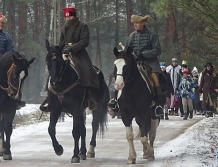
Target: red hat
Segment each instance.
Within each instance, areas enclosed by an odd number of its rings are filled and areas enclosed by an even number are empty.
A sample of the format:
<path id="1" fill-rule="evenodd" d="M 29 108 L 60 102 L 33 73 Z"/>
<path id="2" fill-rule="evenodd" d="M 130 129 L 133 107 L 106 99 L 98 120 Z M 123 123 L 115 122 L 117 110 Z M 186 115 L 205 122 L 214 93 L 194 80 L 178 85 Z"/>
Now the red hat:
<path id="1" fill-rule="evenodd" d="M 182 74 L 189 74 L 189 73 L 188 69 L 184 69 L 182 72 L 184 73 Z"/>
<path id="2" fill-rule="evenodd" d="M 65 7 L 64 9 L 63 7 L 64 16 L 67 17 L 72 16 L 76 16 L 76 10 L 78 10 L 74 7 Z"/>

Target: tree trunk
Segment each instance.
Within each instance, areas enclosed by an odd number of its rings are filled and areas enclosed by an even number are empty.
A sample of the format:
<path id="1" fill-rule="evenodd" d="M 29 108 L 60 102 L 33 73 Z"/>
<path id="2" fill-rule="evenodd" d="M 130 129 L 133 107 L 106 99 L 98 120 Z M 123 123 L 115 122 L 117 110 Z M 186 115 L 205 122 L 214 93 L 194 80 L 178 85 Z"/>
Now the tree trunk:
<path id="1" fill-rule="evenodd" d="M 130 21 L 132 13 L 133 13 L 132 7 L 133 3 L 132 5 L 132 0 L 125 0 L 126 2 L 126 7 L 127 21 L 127 35 L 130 35 L 132 32 L 132 25 Z"/>
<path id="2" fill-rule="evenodd" d="M 115 30 L 115 46 L 118 47 L 119 39 L 119 0 L 116 0 L 115 2 L 116 10 L 115 8 L 116 12 L 116 22 L 115 25 L 116 23 Z"/>
<path id="3" fill-rule="evenodd" d="M 18 5 L 18 22 L 19 20 L 18 28 L 19 26 L 18 31 L 18 50 L 23 50 L 25 46 L 24 47 L 26 39 L 27 27 L 27 3 L 23 1 L 20 1 Z"/>

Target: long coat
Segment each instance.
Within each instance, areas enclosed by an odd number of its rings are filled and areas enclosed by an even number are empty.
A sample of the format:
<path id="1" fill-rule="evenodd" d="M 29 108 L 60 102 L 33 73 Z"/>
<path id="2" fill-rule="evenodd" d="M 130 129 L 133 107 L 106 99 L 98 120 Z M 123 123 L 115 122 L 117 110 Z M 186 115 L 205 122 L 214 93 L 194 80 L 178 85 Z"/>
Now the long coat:
<path id="1" fill-rule="evenodd" d="M 93 69 L 91 60 L 85 48 L 89 45 L 89 41 L 90 37 L 88 26 L 80 21 L 76 16 L 74 19 L 67 21 L 63 27 L 62 27 L 60 40 L 59 44 L 62 48 L 67 46 L 68 43 L 72 43 L 72 46 L 70 46 L 72 55 L 73 57 L 73 61 L 78 72 L 80 76 L 80 81 L 82 86 L 90 86 L 95 88 L 99 88 L 99 82 L 97 74 L 95 70 Z"/>
<path id="2" fill-rule="evenodd" d="M 213 79 L 213 71 L 210 71 L 204 70 L 202 73 L 200 84 L 199 89 L 200 92 L 203 92 L 203 97 L 202 108 L 205 108 L 207 106 L 208 102 L 208 98 L 211 91 L 211 86 Z"/>

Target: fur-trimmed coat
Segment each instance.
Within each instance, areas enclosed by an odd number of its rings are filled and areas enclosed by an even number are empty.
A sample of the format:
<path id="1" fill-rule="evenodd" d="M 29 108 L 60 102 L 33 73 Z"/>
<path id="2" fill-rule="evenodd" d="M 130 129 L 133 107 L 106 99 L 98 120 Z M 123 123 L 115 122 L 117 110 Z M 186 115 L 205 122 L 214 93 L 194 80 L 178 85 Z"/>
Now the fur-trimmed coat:
<path id="1" fill-rule="evenodd" d="M 70 46 L 72 52 L 73 60 L 73 61 L 78 72 L 80 76 L 80 81 L 82 86 L 90 86 L 95 88 L 99 88 L 99 83 L 97 74 L 95 70 L 93 69 L 91 60 L 86 50 L 86 48 L 89 44 L 90 35 L 89 32 L 88 26 L 80 21 L 76 16 L 73 20 L 71 20 L 67 21 L 63 27 L 62 27 L 60 40 L 59 44 L 61 48 L 65 48 L 68 43 L 72 43 L 74 45 Z"/>

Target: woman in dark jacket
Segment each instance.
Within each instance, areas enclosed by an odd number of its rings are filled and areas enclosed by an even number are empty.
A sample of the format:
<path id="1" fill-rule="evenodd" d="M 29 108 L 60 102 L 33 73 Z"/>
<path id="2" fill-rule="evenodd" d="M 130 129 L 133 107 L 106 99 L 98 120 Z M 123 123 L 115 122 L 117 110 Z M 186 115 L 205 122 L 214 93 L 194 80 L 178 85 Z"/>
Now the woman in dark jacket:
<path id="1" fill-rule="evenodd" d="M 199 93 L 203 93 L 203 97 L 202 108 L 204 111 L 207 111 L 207 115 L 210 116 L 212 116 L 212 111 L 214 110 L 214 106 L 211 97 L 211 93 L 214 93 L 215 89 L 216 88 L 212 85 L 216 85 L 216 76 L 217 76 L 215 71 L 211 62 L 208 62 L 205 66 L 205 68 L 203 72 L 202 71 L 202 75 L 199 88 Z"/>

